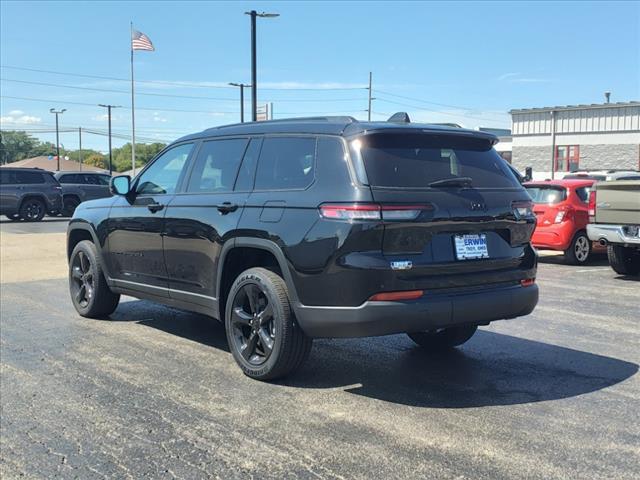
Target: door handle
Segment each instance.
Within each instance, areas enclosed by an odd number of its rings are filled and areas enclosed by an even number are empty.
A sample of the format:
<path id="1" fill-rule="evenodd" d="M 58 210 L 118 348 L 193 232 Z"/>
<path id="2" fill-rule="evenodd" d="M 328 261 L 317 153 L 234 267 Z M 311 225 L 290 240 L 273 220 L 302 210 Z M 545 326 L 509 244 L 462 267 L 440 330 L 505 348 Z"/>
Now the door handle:
<path id="1" fill-rule="evenodd" d="M 147 205 L 147 208 L 153 213 L 155 213 L 162 210 L 164 208 L 164 204 L 154 203 L 152 204 Z"/>
<path id="2" fill-rule="evenodd" d="M 222 204 L 217 206 L 218 211 L 223 214 L 225 214 L 236 211 L 238 209 L 238 205 L 237 204 L 233 204 L 229 202 L 225 202 Z"/>

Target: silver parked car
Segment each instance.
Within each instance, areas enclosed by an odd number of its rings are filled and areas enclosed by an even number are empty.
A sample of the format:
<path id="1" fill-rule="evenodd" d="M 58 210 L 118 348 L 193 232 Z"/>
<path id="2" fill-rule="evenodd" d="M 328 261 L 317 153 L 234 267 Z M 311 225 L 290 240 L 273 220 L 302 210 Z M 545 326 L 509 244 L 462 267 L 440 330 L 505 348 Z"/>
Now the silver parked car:
<path id="1" fill-rule="evenodd" d="M 55 177 L 62 186 L 63 192 L 63 207 L 61 212 L 63 216 L 72 216 L 79 203 L 90 200 L 112 196 L 109 190 L 110 175 L 98 172 L 84 172 L 60 171 L 55 173 Z"/>

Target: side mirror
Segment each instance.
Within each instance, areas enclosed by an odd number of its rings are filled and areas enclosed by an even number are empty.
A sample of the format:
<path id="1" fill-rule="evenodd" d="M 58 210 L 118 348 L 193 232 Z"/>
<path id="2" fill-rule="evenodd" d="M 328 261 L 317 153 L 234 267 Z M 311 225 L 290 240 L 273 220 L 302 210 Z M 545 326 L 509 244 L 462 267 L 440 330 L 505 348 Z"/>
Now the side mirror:
<path id="1" fill-rule="evenodd" d="M 114 195 L 120 195 L 125 196 L 129 194 L 131 185 L 131 180 L 130 176 L 126 175 L 122 175 L 111 178 L 110 183 L 110 192 Z"/>

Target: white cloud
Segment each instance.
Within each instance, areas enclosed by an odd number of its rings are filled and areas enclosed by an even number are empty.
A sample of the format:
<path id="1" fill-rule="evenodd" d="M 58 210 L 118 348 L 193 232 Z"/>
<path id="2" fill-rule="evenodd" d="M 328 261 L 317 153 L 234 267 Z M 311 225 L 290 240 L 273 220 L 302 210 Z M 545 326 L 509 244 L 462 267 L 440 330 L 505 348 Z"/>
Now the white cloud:
<path id="1" fill-rule="evenodd" d="M 516 72 L 510 72 L 501 75 L 496 78 L 500 81 L 507 81 L 511 83 L 544 83 L 552 81 L 546 78 L 532 77 L 524 77 L 522 73 Z"/>
<path id="2" fill-rule="evenodd" d="M 157 114 L 154 114 L 153 119 L 154 123 L 155 122 L 165 123 L 168 122 L 168 119 Z"/>
<path id="3" fill-rule="evenodd" d="M 92 117 L 92 120 L 97 121 L 104 121 L 108 120 L 108 114 L 104 113 L 106 114 L 97 115 Z"/>
<path id="4" fill-rule="evenodd" d="M 0 123 L 4 124 L 15 125 L 24 125 L 37 124 L 41 122 L 41 118 L 39 117 L 27 115 L 23 112 L 18 110 L 10 111 L 9 115 L 0 117 Z"/>

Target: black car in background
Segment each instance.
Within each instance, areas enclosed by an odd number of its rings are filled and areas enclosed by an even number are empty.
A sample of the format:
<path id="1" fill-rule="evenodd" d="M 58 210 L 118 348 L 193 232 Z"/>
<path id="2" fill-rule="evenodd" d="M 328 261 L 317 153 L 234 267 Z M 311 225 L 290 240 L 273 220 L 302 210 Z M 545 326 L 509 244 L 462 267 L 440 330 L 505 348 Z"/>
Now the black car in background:
<path id="1" fill-rule="evenodd" d="M 250 123 L 214 128 L 176 140 L 148 164 L 133 182 L 127 175 L 112 178 L 113 198 L 84 202 L 78 207 L 68 229 L 69 286 L 73 304 L 81 316 L 104 317 L 115 311 L 122 293 L 209 315 L 225 323 L 230 350 L 245 374 L 263 380 L 281 377 L 299 367 L 310 352 L 313 337 L 357 337 L 406 333 L 419 345 L 434 350 L 454 347 L 470 339 L 479 325 L 529 314 L 537 304 L 536 253 L 529 242 L 536 222 L 529 196 L 504 161 L 491 146 L 498 140 L 492 134 L 453 127 L 397 122 L 363 123 L 349 117 L 327 117 Z"/>
<path id="2" fill-rule="evenodd" d="M 53 176 L 58 180 L 62 187 L 63 199 L 63 207 L 61 211 L 63 216 L 72 216 L 78 205 L 84 201 L 107 197 L 111 196 L 109 185 L 111 177 L 107 174 L 95 172 L 69 171 L 58 171 Z"/>
<path id="3" fill-rule="evenodd" d="M 51 172 L 35 168 L 22 168 L 2 167 L 0 171 L 0 213 L 12 220 L 40 221 L 46 213 L 54 214 L 62 209 L 62 188 Z"/>

